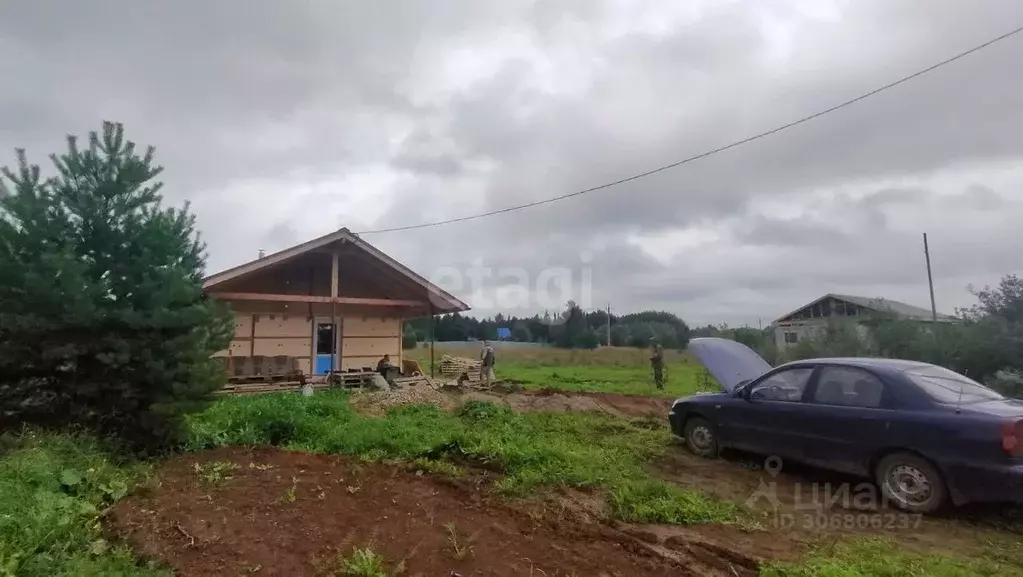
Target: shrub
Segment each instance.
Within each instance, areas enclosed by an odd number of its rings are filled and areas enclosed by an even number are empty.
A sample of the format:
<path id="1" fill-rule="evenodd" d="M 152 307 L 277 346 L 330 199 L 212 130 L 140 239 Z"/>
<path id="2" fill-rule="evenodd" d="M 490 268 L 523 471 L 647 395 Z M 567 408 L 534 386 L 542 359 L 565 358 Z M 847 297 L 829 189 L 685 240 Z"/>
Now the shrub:
<path id="1" fill-rule="evenodd" d="M 1023 372 L 1012 369 L 1000 370 L 991 378 L 986 383 L 988 386 L 1006 396 L 1014 398 L 1023 398 Z"/>
<path id="2" fill-rule="evenodd" d="M 38 166 L 28 164 L 24 151 L 19 149 L 17 172 L 3 169 L 9 188 L 0 177 L 0 428 L 28 423 L 49 426 L 79 425 L 104 434 L 115 434 L 138 448 L 164 447 L 175 441 L 182 431 L 182 414 L 203 408 L 223 382 L 225 372 L 210 356 L 228 346 L 233 325 L 225 308 L 205 298 L 202 287 L 205 247 L 198 239 L 187 205 L 181 210 L 161 207 L 161 183 L 152 181 L 163 169 L 152 164 L 153 150 L 137 156 L 134 144 L 124 140 L 122 126 L 105 122 L 102 136 L 92 132 L 87 150 L 79 150 L 74 137 L 69 137 L 67 153 L 52 156 L 57 175 L 43 180 Z"/>

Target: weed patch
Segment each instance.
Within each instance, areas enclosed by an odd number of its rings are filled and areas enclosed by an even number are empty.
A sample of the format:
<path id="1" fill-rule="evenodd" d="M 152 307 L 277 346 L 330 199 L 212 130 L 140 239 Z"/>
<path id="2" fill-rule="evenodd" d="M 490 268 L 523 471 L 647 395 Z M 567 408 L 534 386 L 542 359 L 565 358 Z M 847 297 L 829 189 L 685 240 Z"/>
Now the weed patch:
<path id="1" fill-rule="evenodd" d="M 877 538 L 822 546 L 813 550 L 805 561 L 798 563 L 768 563 L 760 569 L 763 577 L 871 577 L 876 576 L 905 577 L 919 576 L 938 577 L 987 577 L 1023 575 L 1023 546 L 1017 541 L 992 544 L 983 555 L 960 557 L 931 553 L 925 555 L 901 550 L 893 541 Z"/>
<path id="2" fill-rule="evenodd" d="M 118 466 L 97 443 L 83 438 L 26 433 L 20 437 L 4 439 L 8 449 L 0 458 L 0 577 L 99 576 L 103 575 L 142 576 L 170 575 L 156 567 L 142 564 L 127 548 L 107 542 L 102 536 L 100 521 L 105 510 L 116 501 L 125 496 L 136 486 L 136 480 L 145 476 L 147 469 L 139 465 Z"/>
<path id="3" fill-rule="evenodd" d="M 219 461 L 205 464 L 194 463 L 193 468 L 197 477 L 204 485 L 217 486 L 231 479 L 231 473 L 241 467 L 233 463 L 224 461 Z"/>
<path id="4" fill-rule="evenodd" d="M 355 549 L 350 555 L 339 560 L 338 567 L 336 574 L 339 577 L 389 577 L 386 568 L 383 556 L 377 553 L 373 549 L 368 548 Z"/>

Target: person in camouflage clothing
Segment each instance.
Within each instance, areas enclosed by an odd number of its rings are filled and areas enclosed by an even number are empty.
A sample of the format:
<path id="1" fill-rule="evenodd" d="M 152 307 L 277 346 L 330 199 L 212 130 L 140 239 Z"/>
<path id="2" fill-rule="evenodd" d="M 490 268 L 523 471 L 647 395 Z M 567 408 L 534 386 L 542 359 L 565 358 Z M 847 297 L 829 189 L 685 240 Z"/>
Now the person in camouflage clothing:
<path id="1" fill-rule="evenodd" d="M 651 355 L 650 360 L 653 371 L 655 384 L 658 389 L 664 389 L 664 380 L 663 371 L 664 367 L 663 348 L 657 340 L 652 338 L 651 341 Z"/>
<path id="2" fill-rule="evenodd" d="M 489 388 L 494 378 L 494 371 L 495 357 L 494 350 L 488 341 L 483 341 L 480 358 L 481 363 L 480 372 L 480 377 L 481 383 L 484 387 Z"/>

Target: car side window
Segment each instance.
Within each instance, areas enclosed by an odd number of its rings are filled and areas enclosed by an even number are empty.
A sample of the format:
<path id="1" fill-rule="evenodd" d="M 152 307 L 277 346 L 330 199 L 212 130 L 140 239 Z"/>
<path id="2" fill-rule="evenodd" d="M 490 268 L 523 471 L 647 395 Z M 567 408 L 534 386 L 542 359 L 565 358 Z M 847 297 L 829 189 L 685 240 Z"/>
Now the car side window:
<path id="1" fill-rule="evenodd" d="M 750 400 L 791 401 L 800 401 L 814 369 L 810 367 L 801 367 L 781 371 L 756 384 L 750 391 Z"/>
<path id="2" fill-rule="evenodd" d="M 884 387 L 883 383 L 875 376 L 861 369 L 848 367 L 822 367 L 812 402 L 821 404 L 868 408 L 876 408 L 881 406 Z"/>

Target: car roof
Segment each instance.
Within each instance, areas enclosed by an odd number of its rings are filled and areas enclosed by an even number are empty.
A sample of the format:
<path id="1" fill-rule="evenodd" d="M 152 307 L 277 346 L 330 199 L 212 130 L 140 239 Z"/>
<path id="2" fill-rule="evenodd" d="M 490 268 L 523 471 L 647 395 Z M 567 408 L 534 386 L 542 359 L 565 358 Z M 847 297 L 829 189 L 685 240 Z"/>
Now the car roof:
<path id="1" fill-rule="evenodd" d="M 792 361 L 780 366 L 795 366 L 801 364 L 825 364 L 865 368 L 884 369 L 890 369 L 902 371 L 917 368 L 932 366 L 927 363 L 916 361 L 884 358 L 860 357 L 825 357 Z"/>

